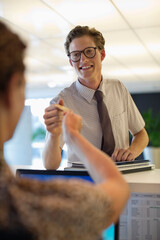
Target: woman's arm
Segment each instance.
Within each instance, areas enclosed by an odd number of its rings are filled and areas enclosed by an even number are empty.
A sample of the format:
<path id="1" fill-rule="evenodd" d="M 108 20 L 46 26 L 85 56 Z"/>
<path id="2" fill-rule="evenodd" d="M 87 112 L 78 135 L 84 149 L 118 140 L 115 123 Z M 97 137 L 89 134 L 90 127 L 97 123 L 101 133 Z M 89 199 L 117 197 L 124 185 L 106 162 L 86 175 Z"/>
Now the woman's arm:
<path id="1" fill-rule="evenodd" d="M 111 223 L 116 221 L 124 207 L 129 197 L 129 189 L 128 185 L 110 157 L 95 147 L 90 143 L 80 134 L 81 124 L 81 117 L 77 115 L 70 111 L 65 116 L 63 121 L 64 139 L 70 146 L 75 153 L 81 160 L 86 167 L 91 176 L 96 183 L 98 188 L 100 188 L 107 194 L 105 195 L 110 197 L 113 204 L 114 215 L 112 219 L 111 218 Z"/>

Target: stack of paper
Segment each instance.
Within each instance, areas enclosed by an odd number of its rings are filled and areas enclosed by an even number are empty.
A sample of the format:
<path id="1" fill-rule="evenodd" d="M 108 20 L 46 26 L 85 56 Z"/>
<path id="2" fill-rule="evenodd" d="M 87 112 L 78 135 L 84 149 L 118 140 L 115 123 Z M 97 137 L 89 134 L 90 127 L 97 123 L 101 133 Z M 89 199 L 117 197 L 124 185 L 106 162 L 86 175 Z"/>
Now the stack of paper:
<path id="1" fill-rule="evenodd" d="M 151 170 L 155 168 L 156 167 L 152 164 L 151 164 L 149 160 L 136 160 L 132 161 L 116 162 L 115 163 L 119 170 L 123 173 L 130 173 L 134 172 L 141 171 Z M 86 169 L 82 162 L 72 162 L 72 163 L 71 167 L 67 167 L 63 170 L 83 171 L 86 171 Z"/>

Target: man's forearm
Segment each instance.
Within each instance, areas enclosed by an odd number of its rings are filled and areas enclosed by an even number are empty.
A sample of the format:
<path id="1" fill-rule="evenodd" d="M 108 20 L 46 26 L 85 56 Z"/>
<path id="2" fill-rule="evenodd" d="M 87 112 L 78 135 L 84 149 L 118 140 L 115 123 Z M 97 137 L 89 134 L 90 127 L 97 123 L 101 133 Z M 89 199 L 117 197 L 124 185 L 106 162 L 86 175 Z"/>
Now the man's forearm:
<path id="1" fill-rule="evenodd" d="M 60 166 L 61 160 L 61 149 L 59 145 L 59 138 L 57 135 L 56 137 L 51 135 L 49 132 L 46 138 L 46 142 L 43 151 L 42 156 L 44 165 L 46 169 L 56 169 Z"/>
<path id="2" fill-rule="evenodd" d="M 134 153 L 135 157 L 135 158 L 139 156 L 143 151 L 144 149 L 148 144 L 149 140 L 148 135 L 145 129 L 143 128 L 142 130 L 135 135 L 134 134 L 132 142 L 129 148 L 130 151 Z"/>

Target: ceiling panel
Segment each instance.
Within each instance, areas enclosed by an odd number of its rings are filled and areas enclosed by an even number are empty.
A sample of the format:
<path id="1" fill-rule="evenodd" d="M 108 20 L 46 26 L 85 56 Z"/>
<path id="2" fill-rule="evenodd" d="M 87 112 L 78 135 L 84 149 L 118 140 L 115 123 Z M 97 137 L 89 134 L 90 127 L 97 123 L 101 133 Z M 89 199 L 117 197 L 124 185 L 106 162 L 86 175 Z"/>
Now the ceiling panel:
<path id="1" fill-rule="evenodd" d="M 113 0 L 114 6 L 119 10 L 127 21 L 132 27 L 133 28 L 137 28 L 141 27 L 141 28 L 157 26 L 160 25 L 160 1 L 158 0 Z"/>
<path id="2" fill-rule="evenodd" d="M 56 0 L 43 0 L 41 1 L 45 3 L 53 9 L 54 9 L 59 13 L 66 19 L 71 23 L 74 25 L 88 25 L 93 26 L 97 28 L 101 31 L 110 30 L 115 30 L 120 28 L 124 29 L 129 27 L 127 25 L 125 22 L 118 13 L 117 11 L 111 3 L 110 1 L 104 0 L 97 0 L 99 1 L 91 0 L 66 0 L 60 0 L 62 1 Z"/>
<path id="3" fill-rule="evenodd" d="M 152 54 L 157 61 L 157 62 L 160 66 L 160 25 L 159 27 L 155 27 L 142 29 L 136 29 L 136 31 L 147 47 L 148 49 Z"/>
<path id="4" fill-rule="evenodd" d="M 139 41 L 132 31 L 133 30 L 129 30 L 127 31 L 121 31 L 111 32 L 106 35 L 107 34 L 104 34 L 106 41 L 106 52 L 122 61 L 122 60 L 127 62 L 126 63 L 130 62 L 134 63 L 143 62 L 145 58 L 145 62 L 149 61 L 149 63 L 152 59 L 145 47 Z"/>
<path id="5" fill-rule="evenodd" d="M 70 25 L 60 16 L 55 12 L 49 8 L 42 2 L 39 0 L 27 0 L 29 1 L 16 0 L 12 1 L 8 0 L 1 0 L 0 7 L 1 5 L 1 13 L 3 17 L 11 22 L 12 22 L 23 29 L 31 33 L 36 35 L 37 37 L 46 38 L 55 38 L 66 35 L 66 34 L 70 28 Z"/>
<path id="6" fill-rule="evenodd" d="M 30 0 L 26 1 L 18 0 L 0 0 L 0 18 L 22 37 L 28 43 L 28 48 L 25 61 L 27 66 L 26 76 L 29 88 L 32 88 L 48 86 L 53 88 L 56 86 L 65 86 L 72 83 L 76 78 L 75 74 L 68 61 L 64 48 L 64 44 L 65 38 L 69 31 L 76 25 L 88 25 L 91 27 L 95 27 L 102 32 L 106 40 L 106 57 L 103 63 L 103 74 L 110 78 L 116 78 L 127 84 L 130 88 L 137 86 L 137 91 L 141 90 L 148 91 L 149 87 L 154 91 L 160 91 L 160 13 L 160 0 L 98 0 Z"/>

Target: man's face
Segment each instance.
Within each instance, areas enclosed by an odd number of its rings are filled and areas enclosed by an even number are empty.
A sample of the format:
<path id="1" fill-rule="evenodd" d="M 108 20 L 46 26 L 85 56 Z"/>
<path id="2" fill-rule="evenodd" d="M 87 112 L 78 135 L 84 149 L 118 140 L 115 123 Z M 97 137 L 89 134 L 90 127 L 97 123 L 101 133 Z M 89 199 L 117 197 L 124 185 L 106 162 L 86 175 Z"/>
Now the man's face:
<path id="1" fill-rule="evenodd" d="M 94 82 L 101 81 L 101 63 L 105 56 L 105 51 L 103 50 L 99 50 L 97 47 L 96 51 L 96 55 L 92 58 L 88 58 L 82 53 L 81 52 L 81 57 L 79 61 L 77 62 L 73 62 L 70 58 L 70 63 L 74 68 L 78 76 L 79 81 L 84 85 L 88 87 L 90 83 L 94 81 Z M 81 51 L 88 47 L 96 47 L 96 44 L 95 44 L 93 39 L 89 36 L 86 35 L 79 38 L 75 38 L 71 43 L 69 49 L 70 52 L 75 51 Z"/>

